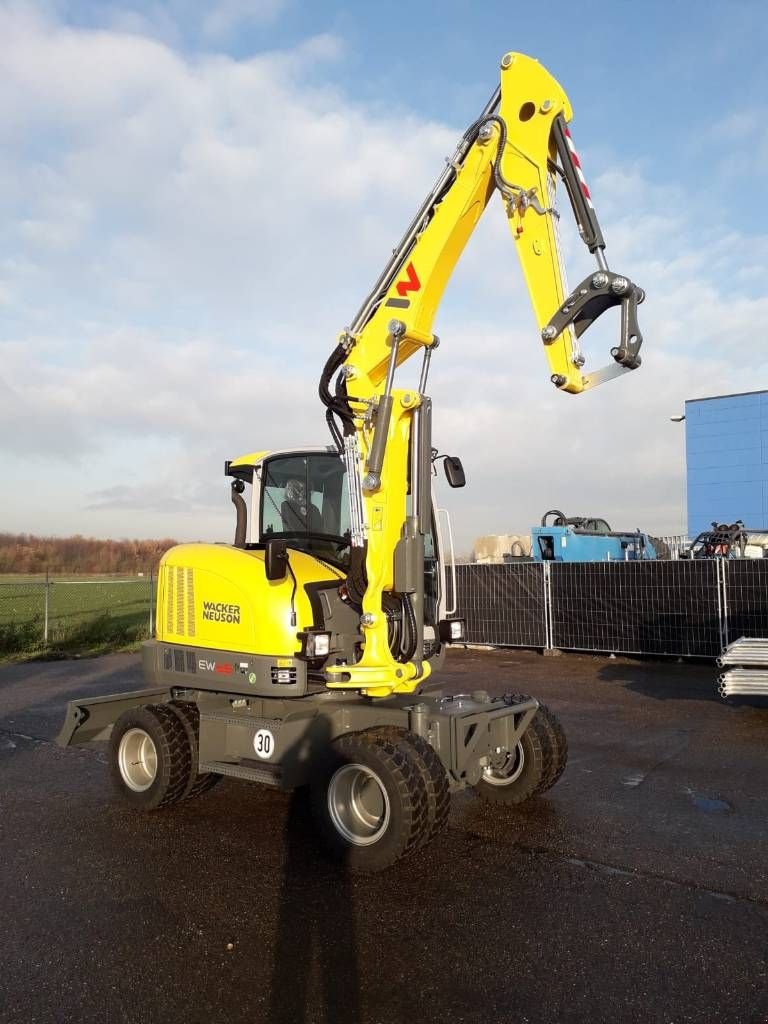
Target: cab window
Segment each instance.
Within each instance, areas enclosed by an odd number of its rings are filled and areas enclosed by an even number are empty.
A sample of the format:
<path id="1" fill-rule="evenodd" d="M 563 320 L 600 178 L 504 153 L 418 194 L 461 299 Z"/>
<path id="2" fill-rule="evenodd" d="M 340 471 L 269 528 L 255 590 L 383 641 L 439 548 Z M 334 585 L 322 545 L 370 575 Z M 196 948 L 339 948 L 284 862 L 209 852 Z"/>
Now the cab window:
<path id="1" fill-rule="evenodd" d="M 260 538 L 262 542 L 272 537 L 282 537 L 293 546 L 341 565 L 348 559 L 349 529 L 349 515 L 346 476 L 343 461 L 331 452 L 305 455 L 277 456 L 263 463 L 260 526 Z"/>

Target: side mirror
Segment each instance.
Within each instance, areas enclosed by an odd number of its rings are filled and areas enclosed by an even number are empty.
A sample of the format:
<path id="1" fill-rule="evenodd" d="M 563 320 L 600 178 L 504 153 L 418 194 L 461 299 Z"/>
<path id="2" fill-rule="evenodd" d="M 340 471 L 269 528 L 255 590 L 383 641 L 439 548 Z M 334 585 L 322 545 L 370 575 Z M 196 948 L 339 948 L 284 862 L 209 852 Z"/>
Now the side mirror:
<path id="1" fill-rule="evenodd" d="M 465 473 L 460 458 L 449 456 L 445 456 L 444 461 L 445 474 L 449 485 L 453 488 L 457 488 L 464 487 L 466 483 Z"/>
<path id="2" fill-rule="evenodd" d="M 278 581 L 284 579 L 287 573 L 288 563 L 287 548 L 286 541 L 279 539 L 269 539 L 265 545 L 265 572 L 267 580 L 272 581 Z"/>

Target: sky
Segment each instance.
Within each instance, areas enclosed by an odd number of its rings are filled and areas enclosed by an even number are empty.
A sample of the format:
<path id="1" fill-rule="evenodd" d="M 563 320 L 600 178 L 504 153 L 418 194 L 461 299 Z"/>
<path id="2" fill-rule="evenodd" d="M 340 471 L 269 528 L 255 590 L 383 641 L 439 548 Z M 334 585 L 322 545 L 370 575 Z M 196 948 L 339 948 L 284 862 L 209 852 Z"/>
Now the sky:
<path id="1" fill-rule="evenodd" d="M 442 341 L 430 380 L 437 446 L 463 458 L 469 486 L 439 495 L 452 513 L 459 551 L 468 552 L 476 535 L 527 532 L 547 509 L 607 518 L 615 528 L 677 534 L 684 524 L 684 430 L 669 420 L 689 398 L 768 388 L 768 278 L 766 22 L 763 3 L 548 3 L 545 17 L 515 2 L 302 3 L 297 0 L 172 0 L 168 3 L 0 2 L 0 530 L 56 535 L 228 540 L 234 525 L 223 461 L 249 451 L 328 442 L 316 381 L 338 333 L 351 319 L 461 134 L 495 89 L 502 53 L 514 49 L 539 58 L 563 85 L 575 109 L 572 128 L 607 242 L 608 264 L 645 287 L 643 367 L 580 397 L 554 392 L 500 200 L 494 197 L 454 274 L 434 326 Z M 589 365 L 603 365 L 618 331 L 608 314 L 584 339 Z M 576 283 L 594 265 L 572 231 L 565 236 L 570 282 Z"/>

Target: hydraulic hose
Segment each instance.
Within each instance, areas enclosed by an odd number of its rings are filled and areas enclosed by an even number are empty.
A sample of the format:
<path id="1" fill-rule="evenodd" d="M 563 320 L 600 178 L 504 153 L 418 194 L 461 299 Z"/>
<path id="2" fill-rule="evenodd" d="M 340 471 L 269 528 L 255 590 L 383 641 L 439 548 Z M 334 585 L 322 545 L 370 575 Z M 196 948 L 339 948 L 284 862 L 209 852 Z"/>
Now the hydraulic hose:
<path id="1" fill-rule="evenodd" d="M 327 360 L 321 375 L 318 388 L 319 397 L 327 409 L 326 420 L 337 447 L 341 451 L 343 447 L 340 433 L 333 419 L 335 415 L 341 420 L 345 434 L 349 434 L 354 432 L 353 416 L 346 398 L 340 395 L 337 387 L 337 397 L 332 396 L 329 386 L 334 375 L 340 368 L 346 357 L 347 351 L 342 344 L 338 344 Z"/>
<path id="2" fill-rule="evenodd" d="M 346 588 L 350 601 L 357 606 L 361 606 L 367 587 L 367 577 L 365 565 L 365 561 L 367 550 L 367 543 L 362 547 L 353 547 L 350 552 L 350 562 L 346 580 Z"/>
<path id="3" fill-rule="evenodd" d="M 415 613 L 409 595 L 403 595 L 402 602 L 404 614 L 404 625 L 407 621 L 408 641 L 408 647 L 403 650 L 403 661 L 408 662 L 412 659 L 416 651 L 418 631 Z"/>

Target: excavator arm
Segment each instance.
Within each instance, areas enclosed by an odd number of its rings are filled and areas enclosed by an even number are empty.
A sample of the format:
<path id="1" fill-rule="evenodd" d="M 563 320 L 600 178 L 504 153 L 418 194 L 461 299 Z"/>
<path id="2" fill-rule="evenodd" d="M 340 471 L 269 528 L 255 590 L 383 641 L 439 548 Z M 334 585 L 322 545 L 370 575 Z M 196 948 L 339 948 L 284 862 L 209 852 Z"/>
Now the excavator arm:
<path id="1" fill-rule="evenodd" d="M 477 120 L 469 127 L 354 320 L 342 334 L 323 371 L 319 388 L 330 426 L 349 474 L 352 558 L 347 584 L 350 600 L 360 606 L 365 649 L 358 663 L 328 668 L 329 686 L 360 689 L 373 697 L 414 690 L 428 674 L 429 666 L 423 659 L 422 589 L 419 574 L 429 511 L 429 467 L 431 403 L 425 392 L 431 356 L 439 343 L 432 331 L 435 314 L 452 271 L 494 192 L 500 192 L 556 388 L 577 394 L 640 365 L 637 307 L 645 295 L 629 278 L 609 270 L 604 254 L 605 244 L 568 126 L 573 111 L 562 87 L 535 59 L 509 52 L 501 61 L 501 84 Z M 555 196 L 558 179 L 564 183 L 581 236 L 596 259 L 596 271 L 569 293 L 560 248 Z M 621 306 L 620 337 L 607 367 L 585 372 L 579 337 L 606 309 Z M 385 611 L 385 595 L 401 601 L 414 638 L 405 650 L 392 651 Z M 396 369 L 416 353 L 423 354 L 418 388 L 395 388 Z"/>

